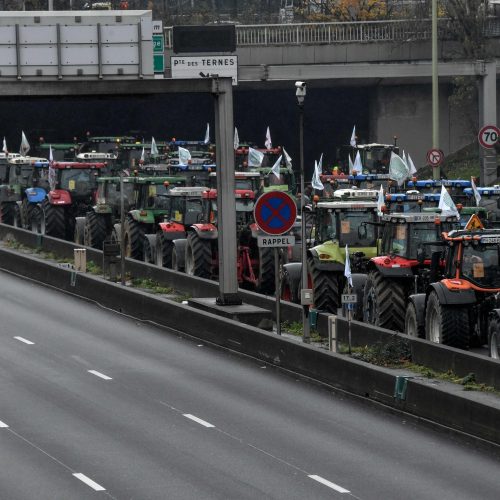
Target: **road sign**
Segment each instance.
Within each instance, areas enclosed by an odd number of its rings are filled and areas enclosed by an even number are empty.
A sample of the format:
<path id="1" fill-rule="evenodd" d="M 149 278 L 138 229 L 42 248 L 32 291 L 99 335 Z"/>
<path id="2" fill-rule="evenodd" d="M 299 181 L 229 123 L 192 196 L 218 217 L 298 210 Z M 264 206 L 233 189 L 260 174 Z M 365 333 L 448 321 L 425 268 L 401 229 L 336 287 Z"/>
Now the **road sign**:
<path id="1" fill-rule="evenodd" d="M 498 141 L 500 137 L 500 129 L 493 125 L 486 125 L 479 130 L 478 139 L 481 146 L 488 149 L 493 148 Z"/>
<path id="2" fill-rule="evenodd" d="M 341 303 L 344 304 L 356 304 L 357 302 L 357 294 L 342 294 L 341 297 Z"/>
<path id="3" fill-rule="evenodd" d="M 444 158 L 444 154 L 442 150 L 436 149 L 432 149 L 427 152 L 427 160 L 428 164 L 434 167 L 438 166 L 443 162 Z"/>
<path id="4" fill-rule="evenodd" d="M 295 237 L 288 235 L 284 236 L 278 235 L 280 236 L 258 236 L 257 240 L 258 246 L 262 248 L 277 247 L 286 247 L 291 246 L 295 244 Z"/>
<path id="5" fill-rule="evenodd" d="M 238 84 L 238 56 L 234 55 L 214 55 L 205 56 L 171 56 L 171 74 L 173 79 L 182 78 L 182 79 L 203 78 L 212 75 L 217 75 L 220 77 L 231 77 L 234 85 Z"/>
<path id="6" fill-rule="evenodd" d="M 165 69 L 164 58 L 164 38 L 163 34 L 152 34 L 153 48 L 153 68 L 155 73 L 163 73 Z"/>
<path id="7" fill-rule="evenodd" d="M 286 233 L 292 228 L 296 218 L 297 210 L 295 201 L 291 196 L 284 192 L 280 191 L 272 191 L 263 194 L 258 198 L 254 208 L 254 218 L 260 229 L 267 234 L 272 235 L 280 235 Z"/>
<path id="8" fill-rule="evenodd" d="M 153 52 L 156 53 L 163 53 L 164 51 L 164 39 L 163 35 L 152 35 L 153 47 Z"/>

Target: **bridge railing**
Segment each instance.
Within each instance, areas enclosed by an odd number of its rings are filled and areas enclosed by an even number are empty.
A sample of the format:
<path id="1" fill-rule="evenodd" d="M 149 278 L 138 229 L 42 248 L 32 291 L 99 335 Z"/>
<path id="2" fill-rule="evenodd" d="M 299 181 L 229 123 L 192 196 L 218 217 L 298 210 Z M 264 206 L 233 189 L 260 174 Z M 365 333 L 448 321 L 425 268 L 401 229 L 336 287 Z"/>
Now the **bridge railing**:
<path id="1" fill-rule="evenodd" d="M 241 47 L 250 46 L 266 46 L 353 43 L 386 42 L 408 42 L 431 39 L 431 19 L 413 20 L 394 20 L 351 22 L 312 23 L 288 24 L 246 25 L 236 25 L 237 46 Z M 498 18 L 493 18 L 488 20 L 484 28 L 484 36 L 500 36 L 500 22 Z M 438 19 L 439 38 L 444 39 L 453 38 L 448 19 Z M 172 27 L 165 27 L 165 42 L 166 48 L 172 48 Z"/>

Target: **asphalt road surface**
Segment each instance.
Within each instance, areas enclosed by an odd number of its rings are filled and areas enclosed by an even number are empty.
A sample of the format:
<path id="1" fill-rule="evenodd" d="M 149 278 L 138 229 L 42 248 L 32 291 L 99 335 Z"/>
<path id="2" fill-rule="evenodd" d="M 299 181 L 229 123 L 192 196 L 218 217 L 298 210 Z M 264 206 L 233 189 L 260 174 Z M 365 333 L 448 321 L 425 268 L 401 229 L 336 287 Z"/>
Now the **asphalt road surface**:
<path id="1" fill-rule="evenodd" d="M 339 394 L 260 363 L 110 312 L 93 304 L 0 272 L 0 500 L 157 499 L 384 499 L 499 499 L 500 461 L 495 453 L 469 442 Z"/>

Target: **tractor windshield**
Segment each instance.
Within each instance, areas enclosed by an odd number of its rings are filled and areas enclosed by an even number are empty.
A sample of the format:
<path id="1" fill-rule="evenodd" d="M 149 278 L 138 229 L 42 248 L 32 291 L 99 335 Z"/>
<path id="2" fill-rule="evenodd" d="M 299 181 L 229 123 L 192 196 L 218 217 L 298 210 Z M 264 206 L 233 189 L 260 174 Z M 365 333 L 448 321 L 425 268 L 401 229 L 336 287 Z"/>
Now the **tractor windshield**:
<path id="1" fill-rule="evenodd" d="M 284 172 L 282 171 L 279 178 L 272 173 L 263 177 L 264 183 L 264 192 L 281 190 L 279 191 L 288 191 L 292 192 L 294 189 L 294 179 L 293 175 L 289 172 Z"/>
<path id="2" fill-rule="evenodd" d="M 33 167 L 29 164 L 23 164 L 21 165 L 11 166 L 10 170 L 9 181 L 10 184 L 21 185 L 25 187 L 31 186 L 31 182 L 33 174 Z"/>
<path id="3" fill-rule="evenodd" d="M 472 245 L 464 246 L 463 250 L 461 270 L 461 276 L 465 279 L 473 283 L 482 288 L 500 288 L 499 248 L 498 244 L 486 245 L 482 244 Z"/>
<path id="4" fill-rule="evenodd" d="M 91 169 L 78 168 L 80 169 L 65 169 L 61 170 L 60 185 L 60 189 L 67 190 L 82 195 L 89 195 L 97 186 L 97 181 L 98 171 Z"/>
<path id="5" fill-rule="evenodd" d="M 342 247 L 347 245 L 354 247 L 371 247 L 376 245 L 376 233 L 375 226 L 367 223 L 376 221 L 376 212 L 373 210 L 366 211 L 346 210 L 344 211 L 328 211 L 324 213 L 319 223 L 320 239 L 321 242 L 332 240 L 337 240 Z"/>
<path id="6" fill-rule="evenodd" d="M 48 168 L 41 168 L 39 167 L 34 169 L 33 178 L 33 186 L 42 188 L 47 191 L 51 190 L 50 189 L 49 185 L 48 172 Z"/>
<path id="7" fill-rule="evenodd" d="M 246 198 L 236 198 L 236 221 L 238 226 L 249 224 L 253 222 L 253 212 L 255 203 L 254 199 Z M 217 200 L 213 199 L 211 202 L 211 212 L 210 219 L 213 223 L 217 224 Z"/>
<path id="8" fill-rule="evenodd" d="M 384 242 L 383 254 L 391 254 L 398 255 L 410 259 L 417 259 L 417 250 L 425 243 L 439 240 L 438 228 L 442 227 L 431 222 L 428 223 L 393 223 L 387 224 L 385 237 L 383 238 Z M 428 252 L 439 251 L 439 247 L 431 247 Z"/>

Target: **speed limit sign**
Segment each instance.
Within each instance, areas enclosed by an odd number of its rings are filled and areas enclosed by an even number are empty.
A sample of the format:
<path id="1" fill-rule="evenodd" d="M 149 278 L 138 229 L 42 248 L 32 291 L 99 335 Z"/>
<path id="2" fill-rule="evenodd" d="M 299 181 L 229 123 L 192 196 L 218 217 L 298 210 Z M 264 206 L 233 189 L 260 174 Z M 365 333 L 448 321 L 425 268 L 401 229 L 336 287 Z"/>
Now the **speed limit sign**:
<path id="1" fill-rule="evenodd" d="M 500 137 L 500 129 L 493 125 L 488 125 L 481 128 L 478 135 L 478 139 L 481 146 L 488 149 L 493 148 L 498 141 Z"/>

